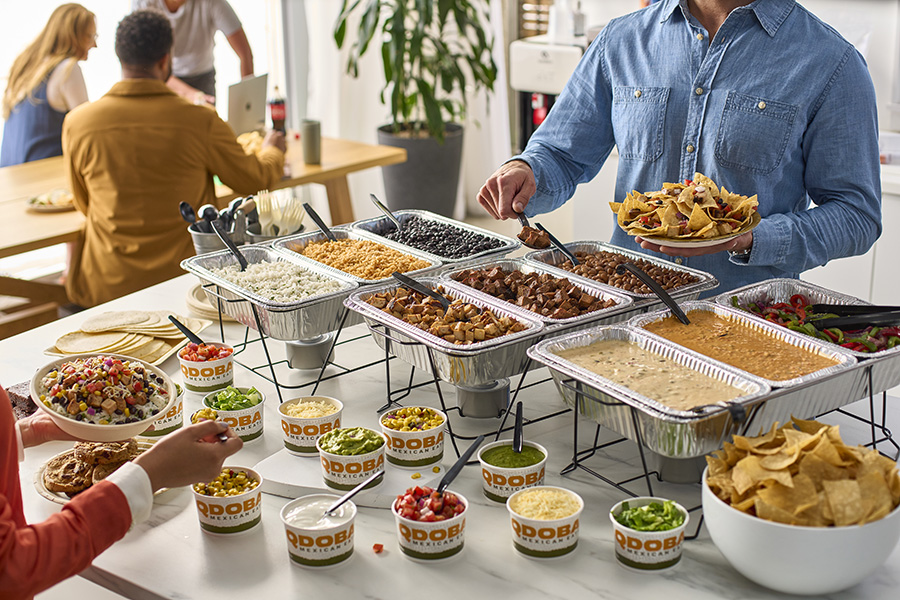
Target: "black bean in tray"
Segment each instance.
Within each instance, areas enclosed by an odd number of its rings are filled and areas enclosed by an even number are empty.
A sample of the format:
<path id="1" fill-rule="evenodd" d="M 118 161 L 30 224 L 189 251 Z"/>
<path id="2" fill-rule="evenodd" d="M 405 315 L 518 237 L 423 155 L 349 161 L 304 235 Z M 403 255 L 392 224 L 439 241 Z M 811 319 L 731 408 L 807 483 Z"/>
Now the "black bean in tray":
<path id="1" fill-rule="evenodd" d="M 441 222 L 425 219 L 414 215 L 404 222 L 402 229 L 398 232 L 392 225 L 390 230 L 382 234 L 386 238 L 444 258 L 455 259 L 463 258 L 503 246 L 503 241 Z"/>

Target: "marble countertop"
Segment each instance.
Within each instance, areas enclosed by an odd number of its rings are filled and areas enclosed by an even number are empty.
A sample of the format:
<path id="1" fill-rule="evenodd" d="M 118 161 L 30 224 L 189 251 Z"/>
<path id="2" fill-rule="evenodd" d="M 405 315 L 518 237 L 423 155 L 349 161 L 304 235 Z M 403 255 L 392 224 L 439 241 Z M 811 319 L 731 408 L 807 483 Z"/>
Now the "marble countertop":
<path id="1" fill-rule="evenodd" d="M 549 449 L 546 483 L 574 490 L 585 499 L 578 547 L 571 555 L 551 560 L 528 559 L 513 550 L 507 509 L 482 496 L 479 468 L 467 466 L 451 486 L 470 500 L 464 551 L 435 565 L 408 560 L 399 550 L 392 514 L 386 509 L 360 507 L 356 522 L 354 555 L 347 562 L 321 571 L 291 565 L 279 512 L 288 499 L 264 493 L 262 525 L 233 537 L 201 533 L 191 492 L 185 487 L 158 495 L 150 518 L 97 558 L 83 576 L 128 598 L 173 599 L 257 597 L 264 598 L 390 598 L 417 595 L 428 589 L 433 598 L 480 596 L 527 598 L 682 599 L 745 599 L 786 597 L 749 582 L 729 565 L 703 529 L 697 539 L 687 542 L 681 563 L 668 572 L 652 574 L 632 572 L 615 561 L 608 510 L 626 495 L 581 470 L 562 477 L 559 472 L 569 463 L 573 450 L 573 428 L 577 426 L 581 447 L 592 439 L 596 425 L 570 413 L 527 425 L 526 439 L 537 441 Z M 187 275 L 0 342 L 0 381 L 6 386 L 28 379 L 35 369 L 51 359 L 42 353 L 61 334 L 76 328 L 88 315 L 108 310 L 165 308 L 187 315 L 186 295 L 196 279 Z M 323 382 L 317 393 L 340 399 L 344 404 L 344 424 L 374 427 L 386 393 L 384 364 L 379 364 Z M 228 464 L 251 466 L 283 448 L 273 385 L 255 373 L 237 365 L 234 384 L 259 387 L 267 396 L 264 437 L 246 445 Z M 54 443 L 28 450 L 20 471 L 26 516 L 30 522 L 42 521 L 60 508 L 39 495 L 33 484 L 33 474 L 47 459 L 71 445 Z M 894 597 L 900 583 L 900 547 L 864 583 L 829 598 L 857 600 Z M 587 459 L 588 466 L 616 481 L 642 473 L 636 444 L 626 441 Z M 520 392 L 530 419 L 565 408 L 545 369 L 537 369 L 525 382 L 540 382 Z M 341 339 L 359 338 L 338 346 L 335 362 L 344 367 L 366 364 L 384 355 L 362 325 L 344 332 Z M 653 493 L 675 499 L 689 507 L 700 505 L 700 485 L 666 483 L 653 480 Z M 500 420 L 463 418 L 453 411 L 450 418 L 456 434 L 472 436 L 496 431 Z M 851 443 L 865 443 L 869 429 L 849 418 L 829 415 L 825 420 L 841 423 L 843 437 Z M 441 407 L 433 384 L 415 388 L 404 402 Z M 315 379 L 315 371 L 292 371 L 282 364 L 277 372 L 282 384 L 295 385 Z M 410 368 L 398 360 L 391 360 L 391 383 L 395 390 L 407 384 Z M 266 365 L 260 343 L 252 343 L 237 359 L 250 366 Z M 226 340 L 234 345 L 244 339 L 244 326 L 226 324 Z M 269 349 L 275 361 L 285 359 L 284 343 L 270 340 Z M 188 394 L 184 408 L 186 415 L 200 407 L 200 396 Z M 161 366 L 180 382 L 177 358 L 172 357 Z M 447 406 L 455 406 L 455 393 L 451 385 L 441 384 Z M 283 390 L 285 399 L 310 393 L 311 385 L 294 390 Z M 206 340 L 218 339 L 217 325 L 202 332 Z M 637 494 L 647 492 L 643 479 L 629 485 Z M 896 424 L 900 415 L 895 407 L 888 412 L 888 425 Z M 455 457 L 448 443 L 443 465 L 449 466 Z M 383 543 L 385 551 L 376 555 L 371 547 Z M 424 373 L 417 372 L 415 382 L 428 381 Z M 608 431 L 600 439 L 615 439 Z"/>

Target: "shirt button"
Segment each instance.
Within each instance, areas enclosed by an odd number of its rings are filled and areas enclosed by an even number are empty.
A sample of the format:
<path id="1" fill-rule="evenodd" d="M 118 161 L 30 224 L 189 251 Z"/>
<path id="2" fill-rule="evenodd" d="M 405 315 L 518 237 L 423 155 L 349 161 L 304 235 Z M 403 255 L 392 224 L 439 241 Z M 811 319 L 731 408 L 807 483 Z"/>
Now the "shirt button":
<path id="1" fill-rule="evenodd" d="M 757 106 L 760 110 L 764 110 L 766 108 L 766 104 L 764 101 L 760 101 Z"/>
<path id="2" fill-rule="evenodd" d="M 695 90 L 695 94 L 699 96 L 700 95 L 702 95 L 704 90 L 703 89 L 702 87 L 697 87 Z"/>
<path id="3" fill-rule="evenodd" d="M 695 149 L 693 145 L 691 144 L 690 144 L 686 147 L 686 151 L 689 153 L 693 153 Z"/>
<path id="4" fill-rule="evenodd" d="M 696 36 L 696 38 L 700 41 L 702 41 L 704 39 L 704 35 L 702 33 L 698 33 Z"/>
<path id="5" fill-rule="evenodd" d="M 642 94 L 641 90 L 635 90 L 634 95 L 635 98 L 640 98 Z"/>
<path id="6" fill-rule="evenodd" d="M 679 265 L 683 264 L 683 258 L 679 257 L 680 258 L 676 258 L 674 262 Z"/>

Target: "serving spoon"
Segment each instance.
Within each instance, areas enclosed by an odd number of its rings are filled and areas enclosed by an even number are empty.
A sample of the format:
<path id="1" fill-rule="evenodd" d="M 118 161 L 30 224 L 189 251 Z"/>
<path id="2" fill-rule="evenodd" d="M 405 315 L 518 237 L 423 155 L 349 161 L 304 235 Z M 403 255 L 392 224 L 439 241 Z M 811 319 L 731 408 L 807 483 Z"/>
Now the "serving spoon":
<path id="1" fill-rule="evenodd" d="M 525 247 L 537 250 L 544 250 L 548 248 L 539 246 L 527 242 L 527 236 L 522 235 L 525 230 L 535 230 L 535 228 L 531 226 L 526 216 L 522 213 L 516 213 L 516 216 L 523 229 L 516 237 Z"/>
<path id="2" fill-rule="evenodd" d="M 225 245 L 232 253 L 238 261 L 241 271 L 245 271 L 249 263 L 234 243 L 224 228 L 223 224 L 218 219 L 211 222 L 212 227 L 214 231 Z"/>
<path id="3" fill-rule="evenodd" d="M 370 199 L 373 203 L 377 207 L 387 216 L 389 220 L 391 220 L 397 229 L 398 233 L 402 228 L 402 226 L 399 220 L 375 195 L 370 193 Z"/>
<path id="4" fill-rule="evenodd" d="M 480 446 L 484 439 L 485 435 L 479 435 L 469 447 L 450 468 L 439 483 L 436 490 L 441 496 L 451 482 L 455 479 L 475 450 Z"/>
<path id="5" fill-rule="evenodd" d="M 626 270 L 632 273 L 636 276 L 644 283 L 665 303 L 680 322 L 686 325 L 690 324 L 688 317 L 673 298 L 651 277 L 641 269 L 632 263 L 620 263 L 616 268 L 616 274 L 624 274 Z"/>
<path id="6" fill-rule="evenodd" d="M 320 522 L 326 517 L 334 512 L 378 477 L 384 474 L 384 469 L 373 473 L 341 497 L 334 503 L 321 515 L 317 521 L 318 524 Z"/>
<path id="7" fill-rule="evenodd" d="M 337 241 L 333 233 L 324 222 L 314 209 L 307 203 L 303 203 L 303 207 L 325 236 L 331 241 Z"/>

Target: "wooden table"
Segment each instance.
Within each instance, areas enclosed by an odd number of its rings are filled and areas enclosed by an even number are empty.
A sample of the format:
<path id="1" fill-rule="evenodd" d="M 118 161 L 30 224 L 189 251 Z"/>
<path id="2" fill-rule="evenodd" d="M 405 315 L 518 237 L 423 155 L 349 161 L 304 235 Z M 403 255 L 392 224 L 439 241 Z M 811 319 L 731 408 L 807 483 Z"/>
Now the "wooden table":
<path id="1" fill-rule="evenodd" d="M 85 219 L 78 211 L 55 213 L 33 213 L 26 210 L 27 198 L 56 189 L 69 187 L 62 157 L 55 157 L 0 169 L 0 210 L 3 214 L 4 234 L 0 238 L 0 258 L 11 256 L 54 245 L 78 240 Z M 333 225 L 354 221 L 347 177 L 350 173 L 374 167 L 396 164 L 406 161 L 406 151 L 402 149 L 329 138 L 322 138 L 322 164 L 309 166 L 303 162 L 301 144 L 290 135 L 286 157 L 286 171 L 290 174 L 272 188 L 278 189 L 313 183 L 325 185 Z M 63 286 L 0 276 L 0 295 L 29 298 L 33 303 L 18 314 L 16 326 L 11 328 L 5 319 L 0 318 L 0 338 L 26 330 L 55 318 L 56 305 L 68 303 Z M 221 204 L 237 196 L 228 187 L 219 185 L 216 192 Z"/>

